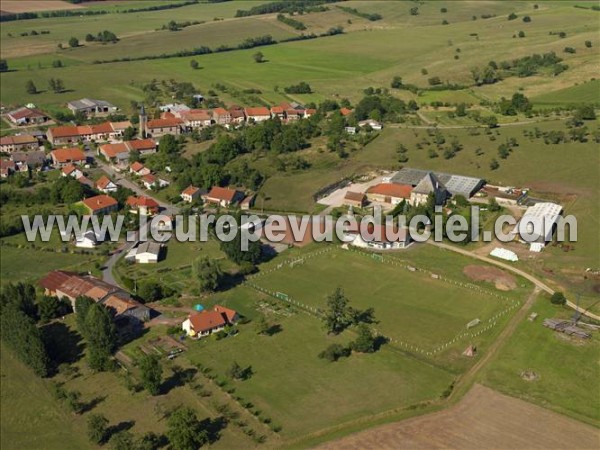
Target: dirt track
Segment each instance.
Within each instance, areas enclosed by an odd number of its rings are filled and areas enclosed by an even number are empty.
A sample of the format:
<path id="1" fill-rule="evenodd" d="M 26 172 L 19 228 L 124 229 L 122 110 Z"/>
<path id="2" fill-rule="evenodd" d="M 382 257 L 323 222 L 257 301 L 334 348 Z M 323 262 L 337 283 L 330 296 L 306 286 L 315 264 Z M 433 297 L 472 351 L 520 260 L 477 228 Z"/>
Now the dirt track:
<path id="1" fill-rule="evenodd" d="M 319 447 L 323 449 L 447 449 L 451 448 L 470 449 L 561 449 L 569 448 L 581 450 L 586 449 L 598 449 L 600 445 L 600 431 L 590 426 L 524 401 L 506 396 L 481 385 L 474 385 L 467 395 L 455 405 L 443 411 L 379 427 L 352 435 Z"/>

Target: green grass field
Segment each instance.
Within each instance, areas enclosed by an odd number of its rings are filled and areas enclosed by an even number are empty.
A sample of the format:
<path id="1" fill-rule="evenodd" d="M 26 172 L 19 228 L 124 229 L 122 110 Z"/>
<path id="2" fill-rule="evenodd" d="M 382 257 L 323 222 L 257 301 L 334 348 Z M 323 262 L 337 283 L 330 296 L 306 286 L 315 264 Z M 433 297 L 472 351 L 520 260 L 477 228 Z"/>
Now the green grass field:
<path id="1" fill-rule="evenodd" d="M 257 65 L 251 60 L 255 49 L 195 57 L 203 69 L 195 71 L 189 68 L 190 58 L 180 58 L 112 64 L 98 68 L 88 62 L 108 56 L 134 56 L 236 41 L 259 34 L 272 33 L 276 38 L 296 34 L 295 30 L 277 21 L 271 15 L 248 18 L 232 18 L 236 9 L 244 9 L 249 3 L 227 2 L 213 5 L 196 5 L 163 12 L 77 17 L 10 22 L 3 25 L 2 54 L 14 71 L 2 74 L 3 90 L 1 97 L 3 104 L 14 105 L 32 101 L 43 106 L 59 104 L 90 94 L 112 101 L 123 108 L 129 107 L 129 100 L 141 100 L 140 84 L 154 78 L 193 82 L 199 90 L 206 91 L 216 82 L 226 81 L 240 87 L 261 89 L 266 100 L 275 102 L 285 99 L 274 90 L 301 80 L 309 82 L 320 98 L 338 96 L 357 100 L 367 86 L 388 86 L 392 76 L 399 75 L 407 82 L 426 87 L 428 77 L 438 76 L 447 81 L 470 84 L 470 68 L 487 64 L 491 58 L 498 61 L 553 50 L 563 56 L 570 69 L 558 77 L 533 76 L 527 79 L 511 78 L 491 86 L 473 88 L 477 98 L 497 99 L 501 96 L 509 96 L 521 87 L 526 95 L 534 96 L 566 88 L 590 79 L 596 73 L 593 62 L 600 42 L 592 30 L 597 16 L 593 11 L 574 8 L 571 2 L 548 2 L 537 11 L 527 2 L 488 2 L 484 7 L 471 3 L 455 3 L 446 14 L 441 14 L 437 4 L 422 5 L 419 16 L 409 16 L 410 2 L 347 2 L 360 10 L 382 13 L 384 20 L 362 24 L 360 18 L 333 9 L 327 12 L 306 14 L 307 22 L 315 21 L 314 28 L 342 25 L 349 29 L 344 35 L 282 44 L 261 48 L 269 63 Z M 88 31 L 97 32 L 108 28 L 122 38 L 116 45 L 90 45 L 82 48 L 58 50 L 55 46 L 75 35 L 82 39 Z M 23 98 L 25 80 L 32 78 L 40 90 L 45 90 L 49 77 L 60 77 L 71 92 L 56 94 L 47 92 Z M 178 32 L 154 31 L 171 19 L 208 21 Z M 526 24 L 519 20 L 508 22 L 505 17 L 511 11 L 531 15 L 532 21 Z M 33 29 L 49 29 L 52 34 L 22 37 L 19 33 Z M 528 36 L 516 46 L 512 35 L 523 27 Z M 472 14 L 482 14 L 484 10 L 496 18 L 472 20 Z M 558 28 L 568 33 L 564 40 L 548 34 Z M 51 61 L 61 58 L 67 67 L 51 69 Z M 575 46 L 579 51 L 573 55 L 562 53 L 564 46 Z M 594 46 L 589 49 L 583 46 L 584 40 L 591 40 Z M 224 21 L 212 22 L 213 17 L 226 17 Z M 443 17 L 450 21 L 450 25 L 440 25 Z M 428 75 L 421 75 L 421 69 L 427 69 Z M 460 59 L 454 60 L 458 48 Z M 225 96 L 224 101 L 235 101 Z"/>
<path id="2" fill-rule="evenodd" d="M 0 406 L 2 418 L 0 429 L 1 443 L 2 448 L 9 449 L 39 448 L 80 450 L 89 446 L 84 433 L 77 429 L 77 424 L 70 413 L 62 409 L 52 396 L 47 381 L 38 378 L 3 346 L 0 353 L 1 361 L 2 387 L 2 401 Z"/>
<path id="3" fill-rule="evenodd" d="M 209 340 L 192 344 L 187 356 L 190 360 L 201 362 L 223 377 L 233 360 L 245 367 L 251 364 L 254 374 L 249 380 L 235 383 L 236 393 L 245 399 L 250 401 L 267 416 L 283 427 L 282 435 L 288 438 L 305 437 L 311 433 L 390 409 L 405 408 L 413 404 L 438 397 L 451 381 L 452 377 L 449 373 L 385 347 L 377 353 L 370 355 L 355 355 L 337 363 L 329 363 L 317 358 L 318 353 L 333 342 L 346 342 L 350 336 L 328 337 L 319 321 L 302 313 L 298 313 L 290 317 L 269 316 L 269 320 L 281 325 L 282 331 L 270 337 L 259 336 L 253 330 L 242 327 L 238 336 L 220 341 Z M 230 306 L 238 303 L 231 300 Z"/>
<path id="4" fill-rule="evenodd" d="M 337 287 L 341 287 L 354 306 L 360 309 L 374 307 L 378 322 L 377 329 L 386 336 L 396 340 L 408 342 L 429 351 L 451 340 L 458 334 L 467 330 L 466 324 L 477 317 L 483 322 L 512 304 L 466 288 L 460 288 L 432 278 L 428 273 L 410 272 L 404 268 L 393 265 L 387 260 L 380 262 L 367 255 L 343 250 L 334 250 L 325 254 L 311 258 L 291 268 L 287 265 L 270 274 L 258 277 L 250 282 L 272 291 L 287 294 L 291 299 L 312 307 L 326 309 L 326 298 Z"/>
<path id="5" fill-rule="evenodd" d="M 599 393 L 596 388 L 600 370 L 597 363 L 600 344 L 597 333 L 593 333 L 594 337 L 590 340 L 581 341 L 569 338 L 544 327 L 542 323 L 545 318 L 558 317 L 568 319 L 572 314 L 572 310 L 551 305 L 546 295 L 540 295 L 530 311 L 540 314 L 534 322 L 523 321 L 497 357 L 483 372 L 480 378 L 482 382 L 493 388 L 509 394 L 588 422 L 596 426 L 600 426 Z M 519 375 L 526 370 L 533 371 L 540 377 L 534 381 L 526 381 Z"/>

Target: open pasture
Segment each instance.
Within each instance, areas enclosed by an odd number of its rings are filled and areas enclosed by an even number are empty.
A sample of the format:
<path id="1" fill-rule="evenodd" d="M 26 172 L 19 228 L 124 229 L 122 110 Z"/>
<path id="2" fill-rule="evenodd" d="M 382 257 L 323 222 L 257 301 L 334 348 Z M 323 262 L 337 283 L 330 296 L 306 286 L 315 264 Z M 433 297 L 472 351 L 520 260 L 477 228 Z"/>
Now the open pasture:
<path id="1" fill-rule="evenodd" d="M 251 283 L 273 292 L 281 292 L 293 300 L 312 308 L 326 309 L 326 299 L 337 287 L 341 287 L 353 307 L 360 309 L 373 307 L 378 321 L 376 328 L 384 335 L 396 341 L 407 343 L 425 351 L 433 351 L 442 345 L 453 340 L 458 335 L 467 331 L 467 324 L 475 319 L 481 320 L 480 329 L 489 324 L 488 320 L 516 303 L 507 299 L 500 299 L 487 293 L 452 284 L 445 280 L 432 278 L 429 273 L 418 271 L 412 272 L 396 264 L 385 254 L 382 262 L 365 253 L 335 249 L 320 255 L 304 259 L 292 265 L 285 263 L 272 272 L 251 279 Z"/>
<path id="2" fill-rule="evenodd" d="M 437 399 L 441 393 L 453 381 L 451 373 L 385 346 L 373 354 L 355 354 L 333 364 L 317 357 L 331 343 L 347 344 L 353 335 L 345 333 L 339 336 L 328 336 L 318 319 L 293 308 L 285 315 L 279 314 L 277 309 L 263 310 L 258 306 L 272 300 L 247 287 L 240 287 L 234 291 L 217 296 L 213 301 L 235 308 L 252 318 L 264 313 L 269 322 L 279 326 L 279 331 L 271 336 L 258 335 L 251 324 L 239 326 L 239 335 L 217 341 L 208 339 L 190 343 L 184 357 L 211 369 L 222 380 L 234 360 L 243 367 L 252 366 L 253 375 L 245 381 L 234 381 L 235 395 L 254 404 L 253 409 L 261 411 L 261 416 L 270 418 L 282 428 L 280 435 L 284 443 L 348 423 L 391 410 L 402 410 L 418 403 Z"/>

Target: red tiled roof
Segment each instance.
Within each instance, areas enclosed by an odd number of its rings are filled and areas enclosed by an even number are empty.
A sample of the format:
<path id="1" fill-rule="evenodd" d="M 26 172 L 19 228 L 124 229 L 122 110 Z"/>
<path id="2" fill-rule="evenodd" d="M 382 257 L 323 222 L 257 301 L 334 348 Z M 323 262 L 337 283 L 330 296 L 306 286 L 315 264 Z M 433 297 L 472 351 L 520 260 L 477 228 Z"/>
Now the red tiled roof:
<path id="1" fill-rule="evenodd" d="M 51 153 L 51 154 L 55 160 L 61 163 L 71 161 L 85 161 L 85 156 L 82 150 L 77 147 L 70 148 L 66 148 L 54 150 Z"/>
<path id="2" fill-rule="evenodd" d="M 55 138 L 70 137 L 79 136 L 80 134 L 77 126 L 60 126 L 58 127 L 52 127 L 48 130 L 52 135 Z"/>
<path id="3" fill-rule="evenodd" d="M 357 201 L 361 202 L 364 201 L 365 197 L 364 193 L 353 192 L 351 191 L 347 191 L 345 195 L 344 199 L 353 201 Z"/>
<path id="4" fill-rule="evenodd" d="M 14 136 L 7 136 L 0 138 L 0 145 L 7 145 L 28 144 L 33 144 L 38 142 L 37 138 L 33 136 L 29 135 L 16 135 Z"/>
<path id="5" fill-rule="evenodd" d="M 0 160 L 0 169 L 2 169 L 4 171 L 8 171 L 9 169 L 14 170 L 16 165 L 15 164 L 13 161 L 7 160 Z"/>
<path id="6" fill-rule="evenodd" d="M 182 191 L 182 195 L 187 195 L 192 196 L 198 192 L 199 190 L 200 189 L 191 185 L 186 188 L 186 189 Z"/>
<path id="7" fill-rule="evenodd" d="M 245 108 L 245 112 L 246 116 L 270 116 L 270 112 L 268 108 L 264 107 L 248 107 L 250 108 Z"/>
<path id="8" fill-rule="evenodd" d="M 118 205 L 117 200 L 107 195 L 102 194 L 92 197 L 83 200 L 83 204 L 91 211 L 96 211 L 101 210 L 105 208 L 112 207 Z"/>
<path id="9" fill-rule="evenodd" d="M 141 170 L 145 168 L 145 167 L 141 162 L 137 161 L 133 162 L 130 167 L 134 172 L 138 172 Z"/>
<path id="10" fill-rule="evenodd" d="M 132 150 L 136 150 L 141 151 L 139 150 L 155 149 L 156 147 L 156 141 L 150 138 L 147 139 L 127 141 L 124 143 Z"/>
<path id="11" fill-rule="evenodd" d="M 207 195 L 207 198 L 232 202 L 235 196 L 238 191 L 227 188 L 220 187 L 216 186 L 217 187 L 213 187 Z"/>
<path id="12" fill-rule="evenodd" d="M 312 115 L 316 114 L 317 110 L 315 109 L 306 109 L 305 112 L 306 115 Z"/>
<path id="13" fill-rule="evenodd" d="M 162 128 L 175 127 L 180 126 L 182 122 L 181 119 L 173 118 L 166 118 L 164 119 L 155 119 L 148 121 L 147 126 L 149 128 Z"/>
<path id="14" fill-rule="evenodd" d="M 69 164 L 63 168 L 62 171 L 65 175 L 70 175 L 73 171 L 77 170 L 77 167 L 72 164 Z"/>
<path id="15" fill-rule="evenodd" d="M 23 107 L 8 113 L 14 120 L 18 120 L 26 118 L 37 117 L 46 117 L 47 115 L 42 111 L 35 108 L 31 108 Z"/>
<path id="16" fill-rule="evenodd" d="M 115 315 L 123 314 L 125 312 L 131 309 L 137 308 L 140 304 L 139 302 L 129 299 L 123 298 L 117 295 L 111 295 L 102 303 L 105 307 L 113 309 L 116 314 Z"/>
<path id="17" fill-rule="evenodd" d="M 91 125 L 91 134 L 105 134 L 112 133 L 114 130 L 111 123 L 109 122 L 105 122 L 97 125 Z"/>
<path id="18" fill-rule="evenodd" d="M 77 275 L 76 273 L 57 270 L 49 273 L 39 281 L 39 285 L 44 288 L 50 291 L 55 291 L 59 288 L 69 279 L 73 276 Z"/>
<path id="19" fill-rule="evenodd" d="M 127 205 L 134 208 L 139 207 L 159 208 L 159 205 L 153 198 L 142 196 L 141 197 L 129 196 L 126 202 Z"/>
<path id="20" fill-rule="evenodd" d="M 112 181 L 106 176 L 102 176 L 101 178 L 97 180 L 96 185 L 97 188 L 100 189 L 105 189 Z"/>
<path id="21" fill-rule="evenodd" d="M 224 307 L 220 305 L 215 305 L 214 310 L 215 311 L 223 315 L 227 322 L 229 323 L 233 323 L 237 314 L 238 313 L 234 310 Z"/>
<path id="22" fill-rule="evenodd" d="M 156 182 L 156 177 L 152 174 L 147 174 L 142 177 L 142 180 L 146 182 L 151 184 Z"/>
<path id="23" fill-rule="evenodd" d="M 280 106 L 275 106 L 271 107 L 271 112 L 275 114 L 282 114 L 284 112 L 284 108 Z"/>
<path id="24" fill-rule="evenodd" d="M 245 117 L 244 111 L 241 109 L 230 108 L 229 112 L 232 118 L 236 118 Z"/>
<path id="25" fill-rule="evenodd" d="M 346 116 L 352 113 L 352 110 L 344 107 L 340 109 L 340 113 L 344 116 Z"/>
<path id="26" fill-rule="evenodd" d="M 388 196 L 398 198 L 403 198 L 405 199 L 410 198 L 410 195 L 413 189 L 411 185 L 398 184 L 394 183 L 381 183 L 371 187 L 367 191 L 367 193 Z"/>
<path id="27" fill-rule="evenodd" d="M 198 109 L 191 110 L 180 113 L 180 115 L 183 120 L 196 121 L 203 121 L 210 120 L 211 116 L 208 110 Z"/>
<path id="28" fill-rule="evenodd" d="M 129 151 L 125 143 L 117 143 L 115 144 L 107 144 L 100 146 L 100 150 L 107 158 L 111 158 L 115 157 L 119 154 L 126 153 Z"/>
<path id="29" fill-rule="evenodd" d="M 213 114 L 221 116 L 222 115 L 227 115 L 231 114 L 225 109 L 221 107 L 219 107 L 213 109 Z"/>
<path id="30" fill-rule="evenodd" d="M 189 317 L 193 330 L 197 333 L 209 331 L 216 328 L 226 326 L 226 321 L 222 314 L 216 311 L 204 311 L 199 313 L 190 314 Z"/>

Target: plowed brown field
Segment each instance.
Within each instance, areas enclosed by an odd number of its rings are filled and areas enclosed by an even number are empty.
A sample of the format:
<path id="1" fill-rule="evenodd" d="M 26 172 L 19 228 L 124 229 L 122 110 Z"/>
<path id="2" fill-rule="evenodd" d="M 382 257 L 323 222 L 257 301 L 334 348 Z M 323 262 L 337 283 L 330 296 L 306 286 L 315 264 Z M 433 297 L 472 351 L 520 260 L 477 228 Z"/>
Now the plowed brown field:
<path id="1" fill-rule="evenodd" d="M 595 449 L 600 448 L 600 430 L 556 413 L 518 399 L 506 396 L 481 385 L 474 385 L 467 395 L 455 405 L 443 411 L 367 430 L 323 445 L 320 449 L 412 449 L 476 449 L 480 450 L 491 449 Z"/>

